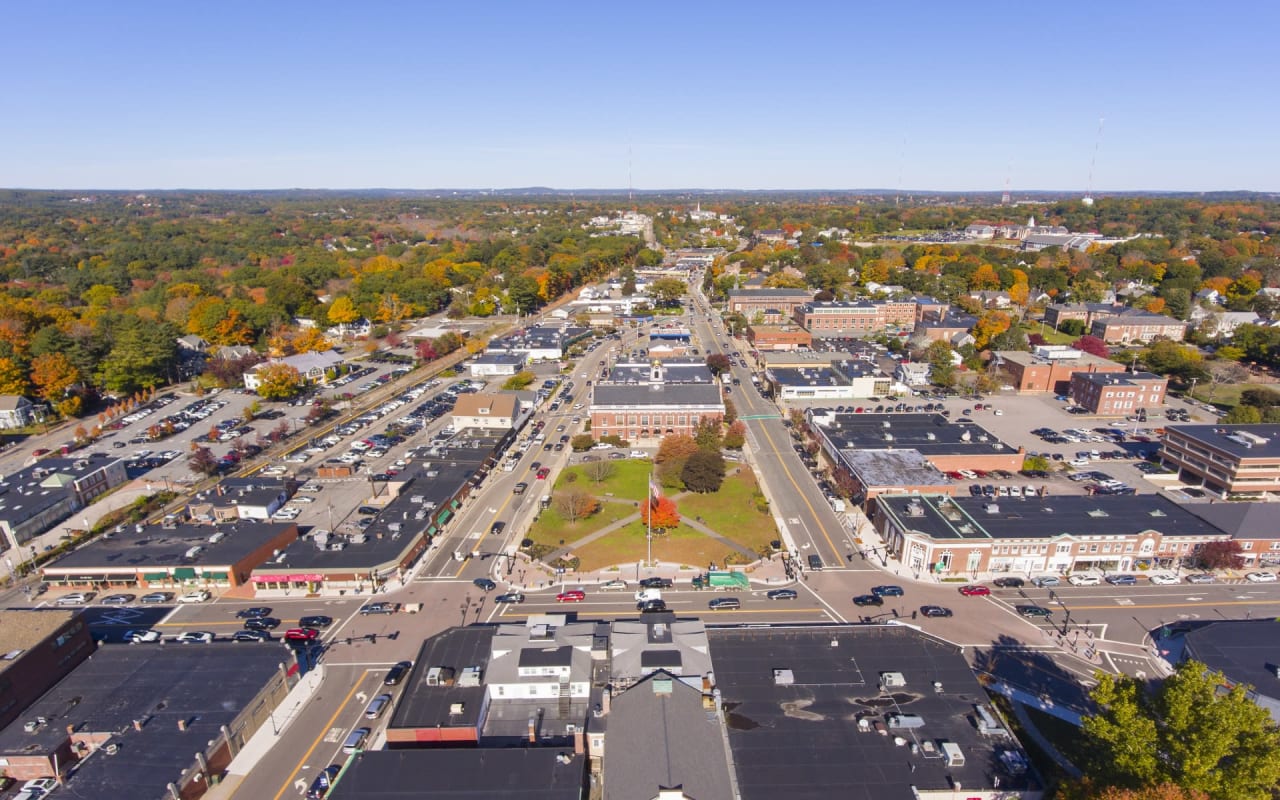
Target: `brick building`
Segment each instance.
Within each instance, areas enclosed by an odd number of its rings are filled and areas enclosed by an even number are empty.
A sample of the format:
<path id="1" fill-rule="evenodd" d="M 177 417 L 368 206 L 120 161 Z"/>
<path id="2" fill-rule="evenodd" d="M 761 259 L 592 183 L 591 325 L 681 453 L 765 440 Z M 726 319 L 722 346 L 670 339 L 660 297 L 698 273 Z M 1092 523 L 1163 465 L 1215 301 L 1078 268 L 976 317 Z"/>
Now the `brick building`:
<path id="1" fill-rule="evenodd" d="M 1141 409 L 1152 409 L 1163 405 L 1167 390 L 1168 378 L 1145 372 L 1123 373 L 1074 372 L 1070 380 L 1070 397 L 1074 403 L 1096 414 L 1104 416 L 1128 416 Z"/>
<path id="2" fill-rule="evenodd" d="M 1099 317 L 1093 320 L 1090 326 L 1090 334 L 1110 344 L 1115 343 L 1148 342 L 1161 337 L 1176 341 L 1184 340 L 1187 324 L 1174 318 L 1135 309 L 1127 309 L 1115 315 Z"/>
<path id="3" fill-rule="evenodd" d="M 1078 372 L 1091 373 L 1122 373 L 1126 370 L 1122 364 L 1065 346 L 1044 346 L 1034 348 L 1031 352 L 1015 351 L 997 351 L 995 355 L 999 360 L 1006 383 L 1013 385 L 1017 391 L 1026 393 L 1047 392 L 1066 394 L 1069 390 L 1072 375 Z"/>
<path id="4" fill-rule="evenodd" d="M 614 382 L 598 383 L 593 387 L 590 411 L 593 432 L 598 436 L 616 435 L 633 442 L 641 441 L 654 442 L 669 434 L 694 434 L 701 418 L 724 418 L 725 408 L 720 385 L 713 383 L 675 383 L 666 380 L 664 367 L 660 362 L 650 365 L 649 374 L 644 382 Z"/>
<path id="5" fill-rule="evenodd" d="M 6 727 L 49 689 L 93 653 L 95 645 L 87 627 L 77 611 L 42 610 L 0 610 L 0 652 L 7 654 L 0 662 L 0 728 Z"/>
<path id="6" fill-rule="evenodd" d="M 747 339 L 755 350 L 763 352 L 780 351 L 791 351 L 811 348 L 813 336 L 805 329 L 792 326 L 751 325 L 747 331 Z"/>
<path id="7" fill-rule="evenodd" d="M 1166 427 L 1160 455 L 1163 465 L 1179 470 L 1179 478 L 1185 482 L 1199 483 L 1206 488 L 1224 495 L 1233 494 L 1257 495 L 1261 498 L 1280 491 L 1280 424 L 1258 424 L 1254 425 L 1183 425 Z"/>
<path id="8" fill-rule="evenodd" d="M 812 302 L 801 305 L 795 311 L 796 322 L 817 336 L 845 336 L 885 331 L 890 326 L 912 328 L 916 321 L 916 305 L 914 300 L 898 301 L 891 300 L 879 302 Z"/>
<path id="9" fill-rule="evenodd" d="M 728 291 L 728 311 L 744 314 L 749 319 L 757 313 L 764 314 L 772 310 L 787 318 L 792 317 L 797 307 L 812 300 L 813 293 L 807 290 L 759 288 L 761 289 L 738 289 Z"/>
<path id="10" fill-rule="evenodd" d="M 1121 307 L 1111 303 L 1061 303 L 1048 305 L 1045 309 L 1044 316 L 1044 322 L 1057 330 L 1063 322 L 1074 320 L 1082 322 L 1085 330 L 1089 330 L 1095 318 L 1114 315 Z"/>

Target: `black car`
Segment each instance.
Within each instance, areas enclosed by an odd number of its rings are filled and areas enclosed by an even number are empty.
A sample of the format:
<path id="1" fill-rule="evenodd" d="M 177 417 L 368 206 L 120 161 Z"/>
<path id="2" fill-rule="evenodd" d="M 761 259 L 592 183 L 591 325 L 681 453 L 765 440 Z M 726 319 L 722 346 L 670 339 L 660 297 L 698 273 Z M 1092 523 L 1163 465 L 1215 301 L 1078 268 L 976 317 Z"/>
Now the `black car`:
<path id="1" fill-rule="evenodd" d="M 271 634 L 265 630 L 254 630 L 247 629 L 234 632 L 230 637 L 233 642 L 263 642 L 272 640 Z"/>
<path id="2" fill-rule="evenodd" d="M 1027 604 L 1029 605 L 1015 605 L 1015 611 L 1025 617 L 1034 617 L 1047 618 L 1052 615 L 1051 610 L 1037 605 Z"/>
<path id="3" fill-rule="evenodd" d="M 391 686 L 398 685 L 412 666 L 412 662 L 408 661 L 402 661 L 397 663 L 389 669 L 384 679 L 384 685 Z"/>
<path id="4" fill-rule="evenodd" d="M 276 629 L 281 623 L 281 619 L 270 617 L 252 617 L 244 620 L 244 628 L 247 630 L 266 631 Z"/>
<path id="5" fill-rule="evenodd" d="M 506 523 L 501 521 L 497 522 L 494 522 L 491 527 L 490 532 L 491 535 L 499 535 L 505 529 Z"/>
<path id="6" fill-rule="evenodd" d="M 314 615 L 300 618 L 299 623 L 299 627 L 304 628 L 322 628 L 327 627 L 333 623 L 332 617 L 321 615 Z"/>
<path id="7" fill-rule="evenodd" d="M 1001 577 L 993 580 L 994 585 L 1001 588 L 1021 588 L 1025 585 L 1025 581 L 1021 578 L 1015 577 Z"/>
<path id="8" fill-rule="evenodd" d="M 660 599 L 653 599 L 639 603 L 637 607 L 642 613 L 649 612 L 662 612 L 668 610 L 664 601 Z"/>
<path id="9" fill-rule="evenodd" d="M 798 593 L 792 589 L 777 589 L 767 592 L 766 597 L 770 600 L 789 600 L 798 598 Z"/>
<path id="10" fill-rule="evenodd" d="M 357 508 L 357 515 L 375 516 L 379 513 L 381 509 L 370 506 L 362 505 Z"/>
<path id="11" fill-rule="evenodd" d="M 665 589 L 672 588 L 674 584 L 672 580 L 668 578 L 651 577 L 642 579 L 638 582 L 641 588 L 652 588 Z"/>
<path id="12" fill-rule="evenodd" d="M 870 590 L 872 594 L 879 597 L 889 597 L 904 596 L 904 591 L 901 586 L 893 585 L 883 585 L 874 587 Z"/>
<path id="13" fill-rule="evenodd" d="M 311 784 L 306 795 L 306 800 L 323 800 L 327 795 L 331 787 L 334 780 L 341 770 L 341 765 L 334 764 L 327 767 L 318 774 Z"/>
<path id="14" fill-rule="evenodd" d="M 497 584 L 493 580 L 486 578 L 478 578 L 472 581 L 474 585 L 487 593 L 497 588 Z"/>
<path id="15" fill-rule="evenodd" d="M 854 604 L 858 606 L 884 606 L 884 601 L 880 596 L 872 594 L 855 596 L 853 599 Z"/>
<path id="16" fill-rule="evenodd" d="M 515 604 L 524 603 L 525 597 L 521 592 L 511 592 L 497 596 L 494 600 L 495 603 L 500 604 Z"/>
<path id="17" fill-rule="evenodd" d="M 925 605 L 920 608 L 920 613 L 926 617 L 950 617 L 954 614 L 950 609 L 935 605 Z"/>
<path id="18" fill-rule="evenodd" d="M 240 619 L 244 619 L 260 617 L 266 617 L 270 615 L 272 610 L 270 607 L 249 607 L 251 608 L 242 609 L 236 612 L 236 617 Z"/>

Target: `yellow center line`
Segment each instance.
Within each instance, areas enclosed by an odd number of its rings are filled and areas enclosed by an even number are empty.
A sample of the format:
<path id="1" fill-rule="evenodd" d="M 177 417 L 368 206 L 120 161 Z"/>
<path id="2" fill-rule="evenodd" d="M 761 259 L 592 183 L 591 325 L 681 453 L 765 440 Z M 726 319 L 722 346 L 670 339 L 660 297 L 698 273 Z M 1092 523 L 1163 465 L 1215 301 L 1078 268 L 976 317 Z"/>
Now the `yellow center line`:
<path id="1" fill-rule="evenodd" d="M 778 456 L 778 463 L 802 500 L 813 516 L 815 523 L 835 555 L 836 563 L 840 563 L 840 552 L 827 532 L 820 519 L 816 510 L 802 490 L 786 465 L 785 461 L 768 432 L 766 426 L 762 424 L 759 429 L 768 441 L 771 447 Z"/>
<path id="2" fill-rule="evenodd" d="M 1089 605 L 1085 606 L 1073 605 L 1069 608 L 1073 612 L 1080 610 L 1104 610 L 1127 609 L 1138 610 L 1156 608 L 1171 608 L 1229 606 L 1280 605 L 1280 599 L 1266 600 L 1260 600 L 1186 602 L 1143 605 L 1136 604 L 1132 605 Z"/>
<path id="3" fill-rule="evenodd" d="M 291 786 L 297 775 L 324 737 L 333 726 L 339 716 L 359 688 L 364 679 L 368 676 L 371 670 L 366 669 L 361 675 L 358 680 L 354 682 L 350 691 L 336 710 L 281 787 L 272 800 L 279 800 Z"/>

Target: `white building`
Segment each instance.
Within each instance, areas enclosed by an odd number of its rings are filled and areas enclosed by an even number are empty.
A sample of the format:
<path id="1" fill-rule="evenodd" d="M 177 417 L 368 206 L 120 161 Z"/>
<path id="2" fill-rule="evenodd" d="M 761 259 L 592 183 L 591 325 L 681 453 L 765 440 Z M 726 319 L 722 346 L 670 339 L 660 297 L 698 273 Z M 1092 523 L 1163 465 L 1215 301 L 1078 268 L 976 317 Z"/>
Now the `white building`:
<path id="1" fill-rule="evenodd" d="M 527 362 L 526 356 L 521 353 L 484 353 L 470 360 L 467 366 L 471 377 L 477 378 L 498 377 L 510 377 L 523 370 Z"/>
<path id="2" fill-rule="evenodd" d="M 508 430 L 514 427 L 520 411 L 520 402 L 514 394 L 502 393 L 472 393 L 459 395 L 451 416 L 455 429 L 472 428 Z"/>

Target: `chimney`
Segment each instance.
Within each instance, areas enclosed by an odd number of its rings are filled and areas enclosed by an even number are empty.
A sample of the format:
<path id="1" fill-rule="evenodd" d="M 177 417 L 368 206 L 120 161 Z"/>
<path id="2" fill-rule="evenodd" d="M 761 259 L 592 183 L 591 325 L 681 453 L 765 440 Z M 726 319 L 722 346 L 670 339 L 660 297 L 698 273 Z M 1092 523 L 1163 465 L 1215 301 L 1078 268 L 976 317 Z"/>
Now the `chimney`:
<path id="1" fill-rule="evenodd" d="M 136 731 L 142 731 L 143 727 L 143 721 L 139 719 L 134 719 L 132 722 L 133 726 Z"/>
<path id="2" fill-rule="evenodd" d="M 177 724 L 179 731 L 186 731 L 187 727 L 187 721 L 184 719 L 179 719 Z"/>

